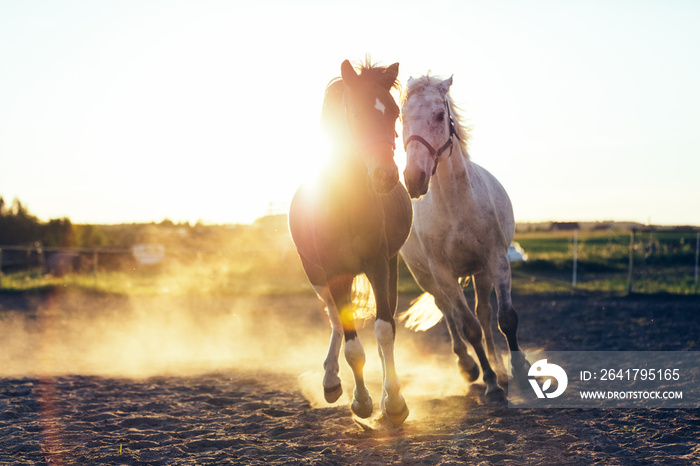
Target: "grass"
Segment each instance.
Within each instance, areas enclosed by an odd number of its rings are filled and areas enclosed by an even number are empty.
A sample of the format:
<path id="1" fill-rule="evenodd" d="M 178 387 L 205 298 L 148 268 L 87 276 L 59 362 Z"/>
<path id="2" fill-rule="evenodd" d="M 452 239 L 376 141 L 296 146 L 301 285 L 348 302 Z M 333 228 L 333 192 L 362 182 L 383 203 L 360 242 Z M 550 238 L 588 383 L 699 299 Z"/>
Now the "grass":
<path id="1" fill-rule="evenodd" d="M 629 232 L 609 231 L 584 231 L 578 233 L 577 258 L 577 290 L 617 292 L 690 294 L 697 293 L 694 281 L 695 243 L 695 233 L 674 231 L 650 232 L 636 232 L 632 250 L 633 267 L 632 282 L 630 288 L 629 275 L 630 245 L 631 236 Z M 573 232 L 537 232 L 516 235 L 516 239 L 528 254 L 528 262 L 513 265 L 514 288 L 519 292 L 530 293 L 572 290 L 574 243 Z"/>

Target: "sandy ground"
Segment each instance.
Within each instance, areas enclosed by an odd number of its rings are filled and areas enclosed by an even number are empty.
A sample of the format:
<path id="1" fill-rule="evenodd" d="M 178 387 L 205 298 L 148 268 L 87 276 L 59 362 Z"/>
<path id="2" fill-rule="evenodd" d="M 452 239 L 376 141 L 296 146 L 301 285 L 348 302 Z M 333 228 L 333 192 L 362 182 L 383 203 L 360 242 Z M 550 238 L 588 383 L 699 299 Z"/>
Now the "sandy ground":
<path id="1" fill-rule="evenodd" d="M 352 418 L 348 406 L 349 384 L 342 399 L 332 407 L 322 401 L 322 366 L 329 334 L 323 313 L 313 297 L 227 298 L 120 298 L 59 293 L 41 296 L 0 295 L 0 464 L 487 464 L 700 464 L 700 410 L 638 409 L 516 409 L 484 403 L 482 385 L 467 386 L 458 373 L 443 323 L 423 334 L 401 330 L 397 337 L 397 365 L 411 414 L 402 428 L 389 428 L 375 419 L 361 424 Z M 636 296 L 621 298 L 582 294 L 514 297 L 522 318 L 520 334 L 523 347 L 556 350 L 698 350 L 700 322 L 700 297 Z M 360 333 L 368 354 L 367 379 L 377 409 L 381 375 L 372 333 Z M 342 361 L 344 384 L 352 380 Z"/>

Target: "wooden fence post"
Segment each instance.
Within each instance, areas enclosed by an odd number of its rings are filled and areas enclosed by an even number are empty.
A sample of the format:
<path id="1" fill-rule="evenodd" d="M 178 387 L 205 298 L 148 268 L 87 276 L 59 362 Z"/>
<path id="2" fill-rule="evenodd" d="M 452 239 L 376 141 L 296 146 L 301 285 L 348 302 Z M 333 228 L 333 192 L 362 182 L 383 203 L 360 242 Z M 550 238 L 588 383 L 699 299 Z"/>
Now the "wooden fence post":
<path id="1" fill-rule="evenodd" d="M 573 267 L 572 284 L 572 288 L 575 289 L 577 285 L 577 259 L 578 237 L 578 230 L 574 230 L 573 245 Z"/>
<path id="2" fill-rule="evenodd" d="M 635 231 L 633 228 L 630 233 L 629 255 L 628 272 L 628 293 L 631 293 L 633 289 L 633 265 L 634 249 Z"/>
<path id="3" fill-rule="evenodd" d="M 698 270 L 700 254 L 700 230 L 696 234 L 696 253 L 695 257 L 694 280 L 694 292 L 698 292 Z"/>
<path id="4" fill-rule="evenodd" d="M 97 285 L 98 277 L 97 279 L 98 267 L 98 250 L 94 248 L 93 253 L 93 268 L 94 284 L 95 288 Z"/>

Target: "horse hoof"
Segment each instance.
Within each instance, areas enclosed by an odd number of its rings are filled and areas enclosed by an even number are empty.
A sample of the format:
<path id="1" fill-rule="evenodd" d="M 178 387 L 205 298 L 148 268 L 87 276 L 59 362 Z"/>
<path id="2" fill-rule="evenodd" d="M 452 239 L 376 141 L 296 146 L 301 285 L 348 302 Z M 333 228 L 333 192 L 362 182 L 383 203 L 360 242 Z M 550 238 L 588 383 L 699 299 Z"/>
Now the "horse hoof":
<path id="1" fill-rule="evenodd" d="M 370 398 L 364 402 L 361 402 L 357 400 L 353 400 L 351 407 L 352 412 L 357 416 L 364 419 L 368 418 L 372 415 L 373 409 L 372 399 Z"/>
<path id="2" fill-rule="evenodd" d="M 382 407 L 382 412 L 384 416 L 392 425 L 397 426 L 401 425 L 409 415 L 409 410 L 407 406 L 403 397 L 399 395 L 398 403 L 394 403 L 390 410 L 386 405 L 386 399 L 383 400 Z"/>
<path id="3" fill-rule="evenodd" d="M 409 414 L 409 408 L 404 404 L 401 410 L 398 412 L 393 413 L 386 411 L 383 413 L 386 419 L 394 426 L 400 426 L 405 421 Z"/>
<path id="4" fill-rule="evenodd" d="M 527 377 L 519 374 L 515 374 L 512 379 L 511 382 L 521 390 L 529 390 L 531 386 Z"/>
<path id="5" fill-rule="evenodd" d="M 465 379 L 470 383 L 472 383 L 478 379 L 480 375 L 480 369 L 478 365 L 475 365 L 472 369 L 468 370 L 464 369 L 460 364 L 459 366 L 460 372 Z"/>
<path id="6" fill-rule="evenodd" d="M 525 357 L 522 352 L 513 352 L 511 356 L 511 364 L 512 372 L 514 376 L 523 377 L 527 377 L 531 366 Z"/>
<path id="7" fill-rule="evenodd" d="M 337 401 L 340 397 L 342 395 L 343 391 L 341 384 L 331 387 L 324 387 L 324 394 L 325 400 L 329 403 L 333 403 Z"/>
<path id="8" fill-rule="evenodd" d="M 487 403 L 492 404 L 500 404 L 506 402 L 507 398 L 504 390 L 499 386 L 494 387 L 496 388 L 487 389 L 485 396 Z"/>
<path id="9" fill-rule="evenodd" d="M 531 366 L 527 360 L 523 360 L 522 364 L 518 367 L 512 366 L 513 381 L 522 389 L 528 389 L 530 386 L 528 379 L 528 373 Z"/>

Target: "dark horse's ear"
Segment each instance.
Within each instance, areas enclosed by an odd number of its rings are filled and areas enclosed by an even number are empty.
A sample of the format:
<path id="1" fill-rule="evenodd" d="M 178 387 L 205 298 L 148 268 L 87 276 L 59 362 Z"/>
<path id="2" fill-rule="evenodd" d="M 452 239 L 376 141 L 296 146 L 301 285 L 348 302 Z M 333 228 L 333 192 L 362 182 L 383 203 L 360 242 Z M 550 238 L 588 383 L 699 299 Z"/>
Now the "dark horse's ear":
<path id="1" fill-rule="evenodd" d="M 391 89 L 394 85 L 398 76 L 399 63 L 394 63 L 386 68 L 383 77 L 383 84 L 387 89 Z"/>
<path id="2" fill-rule="evenodd" d="M 347 85 L 351 85 L 357 80 L 358 76 L 354 68 L 351 64 L 349 60 L 345 60 L 341 65 L 341 76 L 343 80 Z"/>

